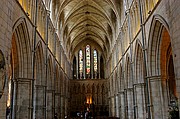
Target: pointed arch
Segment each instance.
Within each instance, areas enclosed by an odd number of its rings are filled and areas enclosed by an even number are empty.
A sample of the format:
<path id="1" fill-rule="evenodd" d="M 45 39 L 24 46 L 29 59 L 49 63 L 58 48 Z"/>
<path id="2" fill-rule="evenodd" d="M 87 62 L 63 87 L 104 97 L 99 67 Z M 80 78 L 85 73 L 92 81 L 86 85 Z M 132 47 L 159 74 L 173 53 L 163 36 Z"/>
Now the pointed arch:
<path id="1" fill-rule="evenodd" d="M 59 88 L 60 90 L 60 79 L 59 68 L 57 64 L 55 64 L 55 81 L 54 79 L 55 85 L 55 92 L 59 93 L 60 92 Z"/>
<path id="2" fill-rule="evenodd" d="M 53 74 L 53 70 L 52 57 L 50 56 L 48 56 L 48 61 L 47 68 L 48 66 L 47 71 L 48 69 L 47 74 L 47 89 L 53 89 L 54 87 L 53 88 L 54 84 Z"/>
<path id="3" fill-rule="evenodd" d="M 11 100 L 10 105 L 12 105 L 12 110 L 15 109 L 20 110 L 15 114 L 13 111 L 12 115 L 14 118 L 18 118 L 21 115 L 22 118 L 28 117 L 30 112 L 29 108 L 31 104 L 31 100 L 30 100 L 32 95 L 31 90 L 31 85 L 30 81 L 32 78 L 32 71 L 33 73 L 32 66 L 32 60 L 31 55 L 32 57 L 32 52 L 28 29 L 27 24 L 25 18 L 21 17 L 14 23 L 12 30 L 13 30 L 12 39 L 11 44 L 12 42 L 11 55 L 11 59 L 10 59 L 12 70 L 11 78 L 15 80 L 11 82 L 14 84 L 12 86 L 11 84 L 12 93 L 10 94 Z M 18 82 L 17 83 L 15 88 L 14 85 L 15 85 L 14 81 Z M 22 87 L 26 87 L 28 89 L 24 90 L 23 89 L 25 88 Z M 24 83 L 19 83 L 22 82 L 27 82 L 26 84 Z M 23 112 L 22 110 L 21 106 L 22 108 L 23 106 Z M 17 92 L 21 92 L 22 93 L 17 93 Z M 21 97 L 19 100 L 18 97 Z M 26 103 L 23 102 L 26 101 Z"/>
<path id="4" fill-rule="evenodd" d="M 143 50 L 142 45 L 139 40 L 137 40 L 135 48 L 135 54 L 134 52 L 135 56 L 134 54 L 135 69 L 135 79 L 136 79 L 134 83 L 144 83 L 144 66 L 143 62 L 144 64 L 143 56 L 144 58 L 143 54 Z"/>
<path id="5" fill-rule="evenodd" d="M 154 104 L 154 109 L 153 107 L 154 112 L 157 111 L 158 111 L 157 106 L 158 106 L 163 109 L 161 113 L 155 114 L 156 113 L 153 114 L 154 118 L 156 118 L 164 114 L 165 114 L 169 113 L 167 111 L 169 105 L 171 105 L 171 100 L 176 101 L 177 101 L 176 96 L 177 98 L 176 89 L 176 83 L 174 71 L 173 52 L 173 50 L 171 46 L 171 41 L 168 23 L 167 23 L 165 19 L 159 15 L 154 15 L 152 21 L 149 35 L 148 50 L 148 58 L 149 76 L 151 77 L 155 77 L 153 81 L 157 83 L 151 84 L 152 87 L 157 87 L 161 90 L 163 90 L 160 94 L 157 90 L 157 88 L 155 91 L 153 88 L 151 89 L 152 95 L 152 99 Z M 163 96 L 159 99 L 157 99 L 153 98 L 153 97 L 158 96 L 160 97 L 161 95 Z M 159 103 L 163 100 L 164 103 L 163 104 Z M 171 72 L 167 72 L 169 71 L 169 68 Z M 159 104 L 157 105 L 155 107 L 155 104 Z M 169 88 L 168 86 L 169 84 Z"/>
<path id="6" fill-rule="evenodd" d="M 53 117 L 53 113 L 54 113 L 52 110 L 53 107 L 54 109 L 54 70 L 53 63 L 51 55 L 49 55 L 47 61 L 47 71 L 46 73 L 47 77 L 46 81 L 47 79 L 47 96 L 46 94 L 47 101 L 46 99 L 47 107 L 46 111 L 47 115 L 47 118 L 51 118 Z"/>
<path id="7" fill-rule="evenodd" d="M 25 18 L 21 17 L 14 23 L 13 28 L 12 45 L 12 60 L 14 60 L 12 66 L 14 74 L 13 75 L 14 78 L 18 77 L 27 78 L 31 76 L 31 73 L 28 72 L 32 72 L 31 69 L 31 53 L 32 55 L 31 48 L 29 34 L 26 21 Z"/>
<path id="8" fill-rule="evenodd" d="M 44 74 L 45 74 L 44 58 L 43 51 L 42 43 L 43 42 L 39 41 L 36 46 L 35 49 L 35 65 L 34 70 L 35 68 L 34 72 L 35 84 L 35 101 L 36 99 L 35 103 L 37 106 L 36 112 L 35 114 L 35 118 L 41 118 L 42 116 L 43 114 L 44 116 L 44 109 L 42 108 L 44 105 L 44 98 L 43 98 L 45 94 L 44 93 L 45 88 L 44 87 L 46 84 L 46 78 Z"/>
<path id="9" fill-rule="evenodd" d="M 133 87 L 132 86 L 133 84 L 131 74 L 131 63 L 130 58 L 128 53 L 126 56 L 125 70 L 126 73 L 125 74 L 126 79 L 125 80 L 125 88 Z"/>
<path id="10" fill-rule="evenodd" d="M 114 79 L 114 85 L 115 91 L 114 89 L 115 92 L 113 93 L 117 94 L 118 92 L 118 78 L 117 69 L 115 70 Z"/>
<path id="11" fill-rule="evenodd" d="M 60 69 L 60 91 L 62 95 L 64 92 L 64 74 L 62 69 Z"/>
<path id="12" fill-rule="evenodd" d="M 43 66 L 44 62 L 44 57 L 43 52 L 42 43 L 43 42 L 39 41 L 36 46 L 36 50 L 35 53 L 36 51 L 35 56 L 35 70 L 36 68 L 35 73 L 36 85 L 45 85 L 45 78 L 43 74 L 44 74 L 45 70 L 44 69 L 44 64 Z"/>
<path id="13" fill-rule="evenodd" d="M 152 21 L 149 35 L 148 50 L 149 55 L 148 56 L 149 68 L 150 74 L 148 75 L 160 75 L 160 44 L 162 43 L 161 39 L 161 35 L 164 28 L 166 29 L 169 34 L 169 26 L 168 24 L 163 17 L 157 14 L 155 16 L 154 14 Z"/>
<path id="14" fill-rule="evenodd" d="M 122 64 L 120 62 L 119 69 L 119 81 L 120 79 L 119 83 L 120 81 L 119 86 L 120 88 L 119 89 L 120 91 L 124 91 L 125 87 L 123 75 L 123 71 Z"/>

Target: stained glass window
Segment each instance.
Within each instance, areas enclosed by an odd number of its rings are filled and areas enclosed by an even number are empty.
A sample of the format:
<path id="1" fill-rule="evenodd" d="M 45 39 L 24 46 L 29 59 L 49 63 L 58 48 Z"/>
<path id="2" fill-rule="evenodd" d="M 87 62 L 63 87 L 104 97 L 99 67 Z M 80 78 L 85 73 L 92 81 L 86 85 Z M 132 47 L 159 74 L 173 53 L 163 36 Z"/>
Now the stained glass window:
<path id="1" fill-rule="evenodd" d="M 94 50 L 94 71 L 95 77 L 97 74 L 97 52 L 98 51 Z"/>
<path id="2" fill-rule="evenodd" d="M 83 54 L 81 49 L 79 52 L 79 68 L 80 78 L 84 77 L 83 76 Z"/>
<path id="3" fill-rule="evenodd" d="M 82 79 L 91 79 L 89 78 L 97 79 L 99 76 L 99 72 L 98 68 L 99 69 L 101 65 L 99 64 L 98 63 L 98 51 L 95 49 L 94 48 L 91 52 L 91 47 L 90 45 L 86 45 L 85 48 L 79 50 L 78 54 L 78 71 L 76 71 L 76 69 L 75 70 L 76 67 L 77 65 L 74 66 L 75 68 L 73 68 L 75 71 L 74 73 L 77 73 L 77 78 Z"/>
<path id="4" fill-rule="evenodd" d="M 90 46 L 88 44 L 86 47 L 86 74 L 89 75 L 90 73 Z"/>

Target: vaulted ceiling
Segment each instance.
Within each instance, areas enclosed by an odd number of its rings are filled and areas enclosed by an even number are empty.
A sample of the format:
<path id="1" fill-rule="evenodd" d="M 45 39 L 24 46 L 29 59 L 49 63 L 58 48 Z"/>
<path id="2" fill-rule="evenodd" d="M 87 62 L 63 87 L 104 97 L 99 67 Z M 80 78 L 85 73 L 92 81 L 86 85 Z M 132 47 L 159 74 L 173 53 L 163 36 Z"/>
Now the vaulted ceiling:
<path id="1" fill-rule="evenodd" d="M 117 33 L 118 28 L 119 24 L 117 21 L 119 21 L 119 14 L 120 10 L 119 9 L 121 0 L 53 0 L 52 3 L 54 11 L 55 18 L 54 18 L 57 23 L 58 28 L 61 29 L 62 42 L 64 47 L 65 51 L 69 54 L 74 52 L 74 50 L 79 43 L 86 42 L 86 40 L 94 42 L 100 46 L 103 52 L 107 54 L 110 50 L 112 46 Z"/>

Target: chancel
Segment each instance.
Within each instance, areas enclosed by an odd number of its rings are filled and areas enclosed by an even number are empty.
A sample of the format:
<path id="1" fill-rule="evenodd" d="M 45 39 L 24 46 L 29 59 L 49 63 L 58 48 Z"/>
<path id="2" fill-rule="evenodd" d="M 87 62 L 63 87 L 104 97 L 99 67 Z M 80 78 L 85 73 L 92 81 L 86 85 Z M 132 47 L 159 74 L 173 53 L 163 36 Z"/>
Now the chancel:
<path id="1" fill-rule="evenodd" d="M 109 118 L 126 119 L 179 119 L 180 97 L 180 24 L 179 20 L 180 16 L 180 0 L 1 0 L 0 9 L 0 119 L 78 119 L 105 119 Z"/>

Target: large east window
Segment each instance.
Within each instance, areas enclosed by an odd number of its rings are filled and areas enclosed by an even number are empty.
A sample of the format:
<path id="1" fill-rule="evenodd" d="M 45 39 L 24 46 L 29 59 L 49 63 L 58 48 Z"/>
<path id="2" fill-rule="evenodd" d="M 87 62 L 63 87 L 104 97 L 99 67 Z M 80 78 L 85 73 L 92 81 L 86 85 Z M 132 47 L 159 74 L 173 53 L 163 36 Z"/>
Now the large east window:
<path id="1" fill-rule="evenodd" d="M 99 67 L 100 63 L 99 65 L 100 61 L 100 58 L 99 60 L 98 58 L 98 52 L 94 47 L 93 49 L 90 45 L 86 45 L 83 50 L 82 47 L 78 52 L 78 57 L 75 58 L 79 59 L 77 61 L 77 65 L 73 65 L 78 67 L 76 71 L 75 69 L 73 70 L 78 72 L 74 72 L 74 77 L 78 79 L 95 79 L 100 78 L 99 74 L 100 74 L 99 70 L 100 66 Z M 99 61 L 98 63 L 98 59 Z"/>

